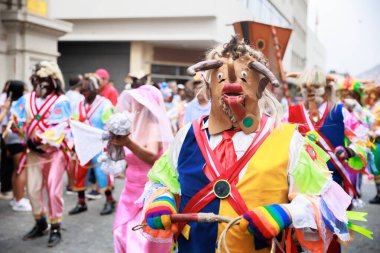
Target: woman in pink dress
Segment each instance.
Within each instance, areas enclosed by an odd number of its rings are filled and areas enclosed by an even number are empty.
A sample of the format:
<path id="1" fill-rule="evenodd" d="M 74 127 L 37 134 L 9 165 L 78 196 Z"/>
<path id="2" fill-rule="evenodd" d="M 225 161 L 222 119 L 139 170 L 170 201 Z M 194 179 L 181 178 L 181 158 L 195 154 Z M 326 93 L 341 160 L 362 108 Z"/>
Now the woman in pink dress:
<path id="1" fill-rule="evenodd" d="M 131 129 L 131 134 L 123 137 L 119 136 L 110 140 L 113 144 L 126 147 L 126 159 L 128 163 L 128 167 L 126 171 L 126 181 L 119 201 L 113 230 L 114 234 L 114 238 L 115 252 L 120 253 L 143 252 L 145 253 L 150 252 L 170 253 L 171 243 L 158 243 L 149 241 L 138 231 L 132 231 L 132 227 L 142 222 L 142 203 L 136 203 L 136 201 L 143 193 L 145 184 L 148 181 L 147 174 L 154 163 L 166 148 L 173 138 L 169 119 L 166 114 L 163 98 L 159 90 L 151 85 L 143 85 L 138 88 L 124 91 L 120 96 L 118 101 L 117 108 L 120 112 L 127 110 L 134 114 Z"/>

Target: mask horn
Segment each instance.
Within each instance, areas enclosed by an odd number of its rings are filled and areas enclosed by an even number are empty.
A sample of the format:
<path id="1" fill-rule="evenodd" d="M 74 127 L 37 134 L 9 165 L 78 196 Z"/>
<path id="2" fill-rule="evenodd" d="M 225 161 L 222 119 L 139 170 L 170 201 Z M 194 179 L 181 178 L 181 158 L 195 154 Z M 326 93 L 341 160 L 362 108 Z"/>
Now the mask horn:
<path id="1" fill-rule="evenodd" d="M 287 73 L 286 76 L 286 77 L 293 78 L 297 78 L 302 74 L 298 72 L 289 72 L 291 73 Z"/>
<path id="2" fill-rule="evenodd" d="M 374 80 L 361 80 L 360 82 L 365 85 L 372 84 L 376 83 L 375 82 Z"/>
<path id="3" fill-rule="evenodd" d="M 261 98 L 262 94 L 269 82 L 271 82 L 274 87 L 279 87 L 279 83 L 277 79 L 274 75 L 266 66 L 261 63 L 257 61 L 253 61 L 248 64 L 248 67 L 253 70 L 257 71 L 261 74 L 264 75 L 264 78 L 260 79 L 259 84 L 258 90 L 257 94 L 258 98 Z"/>
<path id="4" fill-rule="evenodd" d="M 198 71 L 203 71 L 211 69 L 216 69 L 222 66 L 223 64 L 223 62 L 219 60 L 205 60 L 207 61 L 202 61 L 195 64 L 189 67 L 188 66 L 187 72 L 190 76 L 194 76 Z"/>
<path id="5" fill-rule="evenodd" d="M 332 75 L 326 75 L 326 83 L 333 82 L 337 81 L 336 80 L 336 78 Z"/>

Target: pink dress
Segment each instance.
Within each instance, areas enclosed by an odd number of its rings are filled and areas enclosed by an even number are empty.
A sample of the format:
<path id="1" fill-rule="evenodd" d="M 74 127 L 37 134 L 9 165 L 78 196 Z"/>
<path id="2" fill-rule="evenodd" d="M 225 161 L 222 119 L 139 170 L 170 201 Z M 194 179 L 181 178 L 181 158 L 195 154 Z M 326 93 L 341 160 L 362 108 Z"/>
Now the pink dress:
<path id="1" fill-rule="evenodd" d="M 118 203 L 118 206 L 113 229 L 114 237 L 114 242 L 115 252 L 120 253 L 136 253 L 134 252 L 149 253 L 151 252 L 170 253 L 171 243 L 160 243 L 148 241 L 141 233 L 140 231 L 132 231 L 132 227 L 141 223 L 142 219 L 142 204 L 135 204 L 135 201 L 142 195 L 146 182 L 148 181 L 147 174 L 151 167 L 152 166 L 141 160 L 128 149 L 126 149 L 126 159 L 128 163 L 128 167 L 126 171 L 126 181 Z"/>

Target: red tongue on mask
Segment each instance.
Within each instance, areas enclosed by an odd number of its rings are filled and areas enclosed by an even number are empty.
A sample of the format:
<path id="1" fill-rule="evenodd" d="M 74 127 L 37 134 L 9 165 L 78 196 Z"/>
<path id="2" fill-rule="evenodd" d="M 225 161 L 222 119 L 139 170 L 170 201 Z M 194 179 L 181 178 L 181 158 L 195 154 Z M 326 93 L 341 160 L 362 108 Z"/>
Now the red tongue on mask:
<path id="1" fill-rule="evenodd" d="M 244 105 L 245 97 L 244 95 L 227 95 L 233 93 L 239 94 L 243 92 L 240 84 L 232 83 L 230 84 L 226 84 L 223 88 L 223 101 L 229 106 L 235 117 L 239 126 L 245 134 L 251 133 L 257 130 L 259 123 L 259 121 L 257 117 L 251 113 L 247 112 Z"/>
<path id="2" fill-rule="evenodd" d="M 246 112 L 244 106 L 244 97 L 243 95 L 233 96 L 224 95 L 223 97 L 223 101 L 229 106 L 233 113 L 235 117 L 238 122 L 243 120 L 245 118 L 246 114 Z"/>

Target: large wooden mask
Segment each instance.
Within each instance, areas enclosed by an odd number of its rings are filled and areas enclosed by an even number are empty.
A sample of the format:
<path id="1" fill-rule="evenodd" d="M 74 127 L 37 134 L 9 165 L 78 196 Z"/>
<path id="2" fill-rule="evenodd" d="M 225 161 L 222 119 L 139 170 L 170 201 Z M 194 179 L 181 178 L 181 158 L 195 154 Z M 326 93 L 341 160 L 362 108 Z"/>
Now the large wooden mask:
<path id="1" fill-rule="evenodd" d="M 210 134 L 216 134 L 232 128 L 239 128 L 248 134 L 258 130 L 261 117 L 259 106 L 259 102 L 267 85 L 271 83 L 275 86 L 279 85 L 278 81 L 270 70 L 265 65 L 255 58 L 253 54 L 246 50 L 238 51 L 243 46 L 252 50 L 248 45 L 234 37 L 225 47 L 221 54 L 216 54 L 213 59 L 200 62 L 188 68 L 188 73 L 194 76 L 196 72 L 208 70 L 208 84 L 211 96 L 211 109 L 208 124 Z"/>

